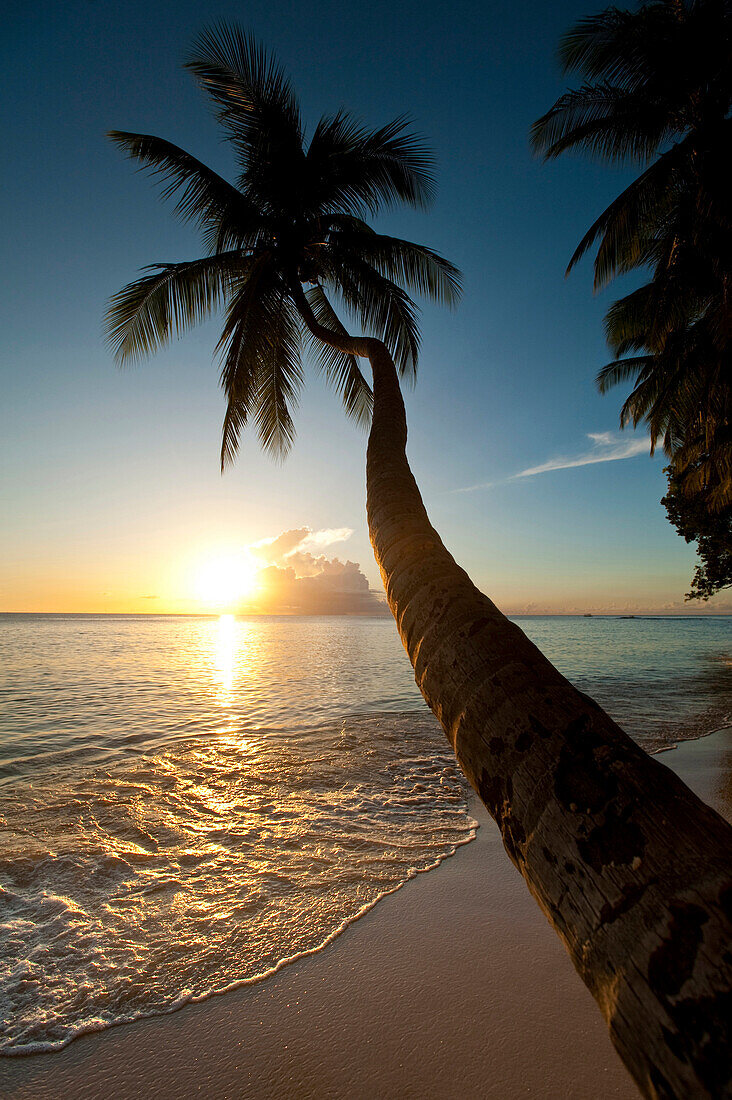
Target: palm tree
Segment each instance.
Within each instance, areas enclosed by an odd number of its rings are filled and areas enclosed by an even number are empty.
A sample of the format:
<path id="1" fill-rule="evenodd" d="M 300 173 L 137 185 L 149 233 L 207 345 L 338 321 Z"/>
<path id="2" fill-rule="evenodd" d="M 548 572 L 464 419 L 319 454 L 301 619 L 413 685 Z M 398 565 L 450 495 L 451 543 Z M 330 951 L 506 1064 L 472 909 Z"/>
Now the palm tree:
<path id="1" fill-rule="evenodd" d="M 228 399 L 221 460 L 232 459 L 241 428 L 253 416 L 265 446 L 280 451 L 293 438 L 289 409 L 302 381 L 297 350 L 304 331 L 320 351 L 322 367 L 355 417 L 366 419 L 370 397 L 357 363 L 368 360 L 373 378 L 373 412 L 367 450 L 367 507 L 370 535 L 390 605 L 423 695 L 442 724 L 464 772 L 499 825 L 507 852 L 567 947 L 574 964 L 600 1004 L 619 1052 L 647 1096 L 671 1095 L 670 1090 L 711 1096 L 718 1091 L 724 1030 L 730 1022 L 717 998 L 732 992 L 732 966 L 721 950 L 731 928 L 720 897 L 728 881 L 729 826 L 658 762 L 645 755 L 594 702 L 576 690 L 470 580 L 449 554 L 429 520 L 405 454 L 407 427 L 398 374 L 414 371 L 418 342 L 414 311 L 406 286 L 451 303 L 459 287 L 456 269 L 428 249 L 374 233 L 361 217 L 397 199 L 421 206 L 431 194 L 430 157 L 401 121 L 367 132 L 342 112 L 318 123 L 306 150 L 297 102 L 281 71 L 240 31 L 223 25 L 199 37 L 189 66 L 212 101 L 240 162 L 241 176 L 234 188 L 182 150 L 151 136 L 114 133 L 113 140 L 161 177 L 180 214 L 200 223 L 209 252 L 203 260 L 159 266 L 115 297 L 110 313 L 111 338 L 121 358 L 145 354 L 222 303 L 225 309 L 222 382 Z M 353 336 L 339 318 L 328 293 L 355 316 L 366 334 Z"/>
<path id="2" fill-rule="evenodd" d="M 221 381 L 227 400 L 221 455 L 222 467 L 235 458 L 241 429 L 254 417 L 263 446 L 281 458 L 295 438 L 291 411 L 303 383 L 300 355 L 303 329 L 315 320 L 342 329 L 326 292 L 336 296 L 353 315 L 387 344 L 403 376 L 416 372 L 419 342 L 415 305 L 400 283 L 447 304 L 455 303 L 460 289 L 458 269 L 427 247 L 375 233 L 361 217 L 395 200 L 425 206 L 432 192 L 431 156 L 400 119 L 369 133 L 344 111 L 320 120 L 306 150 L 299 107 L 287 80 L 256 44 L 236 30 L 224 27 L 202 34 L 189 66 L 214 100 L 220 120 L 237 153 L 241 172 L 236 188 L 181 149 L 157 137 L 113 131 L 110 138 L 164 181 L 164 197 L 177 196 L 176 212 L 201 227 L 208 255 L 192 262 L 157 264 L 114 297 L 109 315 L 109 338 L 120 363 L 147 355 L 222 304 L 227 314 L 218 350 L 222 355 Z M 327 379 L 341 395 L 348 415 L 365 424 L 370 420 L 372 396 L 353 355 L 315 339 L 315 350 Z"/>
<path id="3" fill-rule="evenodd" d="M 595 266 L 595 284 L 598 289 L 615 276 L 661 259 L 654 232 L 667 215 L 685 214 L 687 233 L 694 220 L 719 221 L 729 234 L 728 154 L 732 122 L 728 117 L 732 101 L 732 11 L 727 0 L 649 0 L 631 12 L 612 7 L 578 22 L 562 39 L 558 53 L 565 73 L 578 72 L 587 80 L 580 88 L 568 91 L 530 129 L 533 148 L 550 160 L 568 151 L 581 151 L 613 163 L 645 163 L 664 150 L 593 223 L 573 254 L 568 270 L 599 240 Z M 711 263 L 729 264 L 729 235 L 725 235 L 709 257 Z"/>
<path id="4" fill-rule="evenodd" d="M 722 347 L 719 332 L 708 315 L 670 326 L 660 333 L 676 290 L 667 295 L 667 283 L 659 278 L 613 304 L 606 317 L 607 338 L 616 355 L 626 355 L 603 366 L 597 378 L 601 393 L 624 380 L 633 379 L 633 389 L 621 408 L 620 427 L 645 421 L 650 431 L 652 453 L 659 439 L 671 461 L 667 471 L 677 490 L 701 498 L 709 512 L 718 513 L 732 509 L 732 380 L 729 351 Z M 687 305 L 695 291 L 679 292 Z M 642 353 L 627 356 L 630 351 Z"/>
<path id="5" fill-rule="evenodd" d="M 732 127 L 732 6 L 723 0 L 650 0 L 631 12 L 610 8 L 577 24 L 563 37 L 559 53 L 565 72 L 576 72 L 586 79 L 580 88 L 566 92 L 532 128 L 532 144 L 549 160 L 574 149 L 616 163 L 636 161 L 645 169 L 598 218 L 582 239 L 570 261 L 568 272 L 596 242 L 595 286 L 598 290 L 618 275 L 649 266 L 653 274 L 650 283 L 617 302 L 607 314 L 606 333 L 615 355 L 640 354 L 615 360 L 600 371 L 598 383 L 602 392 L 619 382 L 633 381 L 634 388 L 621 413 L 621 424 L 647 422 L 653 450 L 660 441 L 671 459 L 671 472 L 696 491 L 703 486 L 712 511 L 732 505 L 730 414 L 732 407 L 732 264 L 732 207 L 729 170 Z"/>

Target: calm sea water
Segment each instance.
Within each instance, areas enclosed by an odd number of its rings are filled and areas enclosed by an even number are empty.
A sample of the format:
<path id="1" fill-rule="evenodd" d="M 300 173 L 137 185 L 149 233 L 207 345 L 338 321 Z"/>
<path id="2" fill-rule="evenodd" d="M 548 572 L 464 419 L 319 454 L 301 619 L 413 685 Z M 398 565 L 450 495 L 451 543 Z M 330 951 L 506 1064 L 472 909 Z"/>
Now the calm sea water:
<path id="1" fill-rule="evenodd" d="M 293 957 L 319 948 L 386 893 L 439 862 L 474 835 L 465 786 L 439 729 L 423 703 L 391 620 L 359 618 L 201 618 L 0 615 L 0 1033 L 0 1051 L 16 1053 L 59 1047 L 79 1033 L 175 1008 L 244 981 L 258 981 Z M 656 749 L 729 723 L 732 706 L 732 620 L 720 618 L 624 619 L 598 618 L 524 618 L 516 621 L 575 685 L 592 695 L 647 749 Z"/>

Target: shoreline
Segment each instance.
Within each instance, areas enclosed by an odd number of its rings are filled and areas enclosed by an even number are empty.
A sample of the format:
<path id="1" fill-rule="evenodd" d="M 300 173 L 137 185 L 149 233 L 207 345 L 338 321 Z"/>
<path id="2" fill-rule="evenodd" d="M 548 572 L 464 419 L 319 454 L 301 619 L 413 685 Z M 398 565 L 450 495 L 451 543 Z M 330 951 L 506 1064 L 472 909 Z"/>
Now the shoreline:
<path id="1" fill-rule="evenodd" d="M 425 867 L 412 869 L 406 878 L 397 885 L 386 890 L 365 904 L 352 915 L 346 918 L 317 945 L 280 959 L 275 965 L 260 973 L 235 980 L 220 988 L 197 995 L 183 995 L 165 1010 L 112 1021 L 98 1026 L 90 1025 L 82 1028 L 59 1043 L 40 1042 L 23 1047 L 0 1050 L 0 1068 L 4 1059 L 14 1060 L 58 1053 L 85 1036 L 101 1034 L 116 1028 L 169 1016 L 194 1005 L 203 1004 L 212 998 L 222 997 L 249 986 L 256 986 L 272 978 L 285 968 L 324 951 L 340 937 L 353 924 L 360 920 L 386 898 L 397 893 L 420 875 L 434 871 L 445 861 L 453 857 L 460 848 L 473 842 L 478 834 L 480 823 L 469 814 L 467 835 Z M 475 799 L 471 795 L 469 810 Z"/>
<path id="2" fill-rule="evenodd" d="M 724 725 L 708 730 L 697 733 L 685 738 L 681 738 L 677 741 L 652 750 L 647 754 L 654 756 L 676 750 L 683 745 L 703 740 L 706 738 L 732 730 L 732 724 L 726 723 Z"/>
<path id="3" fill-rule="evenodd" d="M 305 1098 L 444 1097 L 453 1095 L 510 1099 L 524 1095 L 571 1100 L 637 1097 L 637 1090 L 613 1050 L 599 1011 L 574 971 L 562 947 L 503 850 L 496 827 L 479 803 L 470 801 L 469 812 L 481 822 L 478 836 L 428 874 L 419 874 L 352 923 L 324 949 L 290 963 L 270 977 L 158 1016 L 80 1036 L 61 1050 L 3 1059 L 0 1095 L 25 1100 L 87 1100 L 108 1094 L 123 1100 L 154 1094 L 170 1100 L 193 1095 L 272 1099 L 286 1095 Z M 726 727 L 696 739 L 680 742 L 666 762 L 698 795 L 729 817 L 732 813 L 732 728 Z"/>
<path id="4" fill-rule="evenodd" d="M 352 915 L 344 919 L 322 942 L 311 948 L 282 958 L 273 966 L 258 974 L 235 980 L 220 988 L 198 995 L 184 995 L 164 1010 L 82 1028 L 59 1043 L 41 1042 L 24 1047 L 0 1050 L 0 1067 L 5 1059 L 32 1057 L 38 1054 L 52 1054 L 60 1051 L 84 1036 L 107 1031 L 117 1027 L 171 1015 L 190 1006 L 203 1003 L 211 998 L 223 996 L 247 986 L 254 986 L 271 978 L 286 967 L 325 950 L 353 924 L 361 919 L 372 909 L 390 895 L 398 892 L 419 875 L 435 871 L 444 861 L 453 857 L 462 846 L 472 843 L 478 835 L 481 825 L 472 814 L 479 804 L 476 795 L 471 790 L 468 805 L 468 835 L 425 867 L 412 870 L 405 880 L 380 894 Z M 725 730 L 732 730 L 732 726 L 725 725 L 712 730 L 702 732 L 650 751 L 648 755 L 658 755 L 676 750 L 682 745 L 708 737 Z"/>

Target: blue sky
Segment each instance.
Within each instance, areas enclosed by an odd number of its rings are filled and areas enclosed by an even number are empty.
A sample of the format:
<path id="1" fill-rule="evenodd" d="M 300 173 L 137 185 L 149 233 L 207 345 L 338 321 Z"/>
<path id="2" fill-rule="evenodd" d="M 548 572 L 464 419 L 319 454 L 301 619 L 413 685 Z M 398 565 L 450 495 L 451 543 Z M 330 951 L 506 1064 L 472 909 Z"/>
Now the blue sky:
<path id="1" fill-rule="evenodd" d="M 438 154 L 439 197 L 430 213 L 393 211 L 378 227 L 431 245 L 463 268 L 466 293 L 456 312 L 425 308 L 419 382 L 407 395 L 411 462 L 436 528 L 479 585 L 507 611 L 666 610 L 681 607 L 696 558 L 664 518 L 662 460 L 639 452 L 639 437 L 617 431 L 621 391 L 600 397 L 593 378 L 607 358 L 601 316 L 621 287 L 594 298 L 589 262 L 564 279 L 565 264 L 582 233 L 630 175 L 572 158 L 546 166 L 530 156 L 527 128 L 565 88 L 553 55 L 560 33 L 595 7 L 591 4 L 382 2 L 349 8 L 324 0 L 308 3 L 72 2 L 11 5 L 2 47 L 8 111 L 4 126 L 8 223 L 4 236 L 2 488 L 5 523 L 0 609 L 191 610 L 190 569 L 204 556 L 303 527 L 354 531 L 334 552 L 358 562 L 373 586 L 378 584 L 364 519 L 364 436 L 345 421 L 337 402 L 314 375 L 299 412 L 296 449 L 282 466 L 262 455 L 253 436 L 245 440 L 237 467 L 221 477 L 217 461 L 223 402 L 212 357 L 217 323 L 209 323 L 138 369 L 117 371 L 104 345 L 101 326 L 108 298 L 147 264 L 199 255 L 195 231 L 177 222 L 145 178 L 103 136 L 111 128 L 160 134 L 232 177 L 232 162 L 204 100 L 180 62 L 201 26 L 222 18 L 240 21 L 274 51 L 290 73 L 309 120 L 344 105 L 374 126 L 407 112 Z M 732 609 L 722 596 L 708 610 Z"/>

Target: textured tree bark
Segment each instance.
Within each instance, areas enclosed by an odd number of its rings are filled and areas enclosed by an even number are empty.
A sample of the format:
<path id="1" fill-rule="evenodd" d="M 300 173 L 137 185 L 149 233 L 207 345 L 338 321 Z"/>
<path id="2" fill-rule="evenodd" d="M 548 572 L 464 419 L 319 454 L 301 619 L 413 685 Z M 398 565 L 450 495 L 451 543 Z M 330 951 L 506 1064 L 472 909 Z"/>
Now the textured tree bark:
<path id="1" fill-rule="evenodd" d="M 472 582 L 449 554 L 430 522 L 406 458 L 406 419 L 396 369 L 384 344 L 369 338 L 345 338 L 318 325 L 303 297 L 297 301 L 307 326 L 319 339 L 371 361 L 374 384 L 374 413 L 367 454 L 367 506 L 370 536 L 392 611 L 422 694 L 442 725 L 464 773 L 500 827 L 506 850 L 566 947 L 574 965 L 601 1008 L 617 1050 L 644 1095 L 655 1098 L 731 1096 L 732 982 L 732 829 L 668 769 L 640 749 L 594 701 L 574 688 Z"/>

